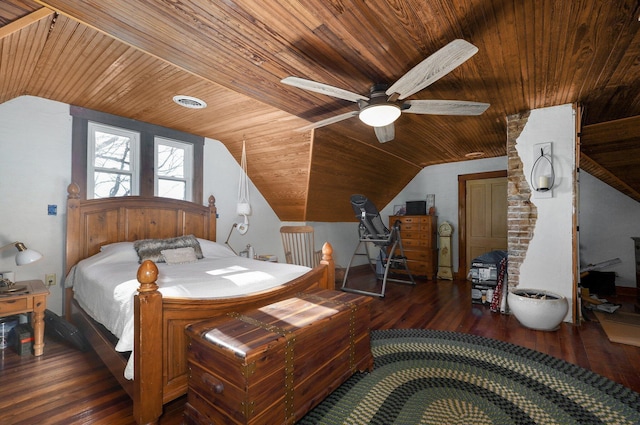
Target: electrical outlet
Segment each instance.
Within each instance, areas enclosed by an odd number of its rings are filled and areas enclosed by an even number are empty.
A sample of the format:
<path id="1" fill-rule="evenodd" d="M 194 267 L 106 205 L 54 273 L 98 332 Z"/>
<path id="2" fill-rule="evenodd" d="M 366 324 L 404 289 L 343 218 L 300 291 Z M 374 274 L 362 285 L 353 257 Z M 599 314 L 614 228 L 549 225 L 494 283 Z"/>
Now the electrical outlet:
<path id="1" fill-rule="evenodd" d="M 45 282 L 46 286 L 55 286 L 56 284 L 56 274 L 54 273 L 50 273 L 52 274 L 46 274 L 45 278 Z"/>

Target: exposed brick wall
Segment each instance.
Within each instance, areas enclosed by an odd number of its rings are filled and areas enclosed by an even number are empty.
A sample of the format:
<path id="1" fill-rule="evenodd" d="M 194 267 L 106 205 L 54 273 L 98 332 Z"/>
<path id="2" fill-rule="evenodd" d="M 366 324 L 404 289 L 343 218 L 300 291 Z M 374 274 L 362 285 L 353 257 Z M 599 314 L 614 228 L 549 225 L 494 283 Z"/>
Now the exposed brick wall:
<path id="1" fill-rule="evenodd" d="M 527 123 L 530 113 L 524 113 L 507 116 L 507 146 L 508 168 L 507 172 L 508 180 L 507 212 L 508 228 L 508 280 L 509 286 L 517 286 L 519 282 L 519 269 L 526 255 L 529 243 L 532 238 L 537 218 L 537 208 L 531 201 L 531 189 L 524 175 L 523 164 L 516 149 L 516 141 Z"/>

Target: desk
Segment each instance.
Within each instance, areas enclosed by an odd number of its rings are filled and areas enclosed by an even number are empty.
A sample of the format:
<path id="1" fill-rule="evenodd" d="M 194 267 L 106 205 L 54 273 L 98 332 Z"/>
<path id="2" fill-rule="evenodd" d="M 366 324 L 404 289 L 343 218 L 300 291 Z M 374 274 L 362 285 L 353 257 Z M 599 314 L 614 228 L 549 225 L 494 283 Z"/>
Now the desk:
<path id="1" fill-rule="evenodd" d="M 23 313 L 32 313 L 32 325 L 34 333 L 34 355 L 39 356 L 43 354 L 44 342 L 44 314 L 46 307 L 47 296 L 49 295 L 49 291 L 41 280 L 32 280 L 28 281 L 15 282 L 15 286 L 26 286 L 25 291 L 7 294 L 3 292 L 0 297 L 0 317 L 8 316 Z"/>

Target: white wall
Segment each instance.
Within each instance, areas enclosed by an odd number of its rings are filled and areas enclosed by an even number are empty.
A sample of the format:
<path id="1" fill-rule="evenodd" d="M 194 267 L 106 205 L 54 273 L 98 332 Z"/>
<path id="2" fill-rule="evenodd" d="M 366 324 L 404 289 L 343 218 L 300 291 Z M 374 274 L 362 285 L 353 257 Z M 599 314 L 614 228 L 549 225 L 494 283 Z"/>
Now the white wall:
<path id="1" fill-rule="evenodd" d="M 354 222 L 333 222 L 329 223 L 323 222 L 311 222 L 307 224 L 314 226 L 315 240 L 318 249 L 324 242 L 329 241 L 333 249 L 333 257 L 337 268 L 338 267 L 346 268 L 357 246 L 359 238 L 358 229 L 358 224 L 355 220 Z M 353 265 L 363 264 L 367 261 L 360 257 L 355 257 Z"/>
<path id="2" fill-rule="evenodd" d="M 236 215 L 236 206 L 238 198 L 238 186 L 241 169 L 239 164 L 223 144 L 219 141 L 211 139 L 205 139 L 204 160 L 204 173 L 203 192 L 205 200 L 211 195 L 215 196 L 218 215 L 217 230 L 217 242 L 225 243 L 234 222 L 242 221 L 243 217 Z M 243 236 L 234 228 L 228 243 L 236 253 L 245 249 L 248 243 L 253 246 L 257 255 L 268 254 L 275 254 L 281 262 L 285 260 L 279 230 L 281 222 L 265 199 L 249 179 L 249 193 L 252 212 L 249 218 L 249 230 Z M 247 154 L 247 166 L 250 171 L 252 164 L 251 155 Z M 247 146 L 251 143 L 251 139 L 246 139 Z"/>
<path id="3" fill-rule="evenodd" d="M 411 182 L 388 204 L 384 206 L 376 205 L 384 223 L 388 223 L 388 218 L 393 212 L 393 205 L 404 205 L 405 202 L 415 200 L 425 200 L 426 194 L 435 194 L 436 213 L 438 217 L 438 224 L 447 221 L 454 227 L 453 240 L 453 251 L 454 271 L 458 270 L 458 175 L 477 173 L 500 170 L 506 170 L 507 164 L 506 157 L 474 160 L 430 166 L 425 168 L 413 178 Z M 346 267 L 358 243 L 358 222 L 328 223 L 307 223 L 314 226 L 316 237 L 316 244 L 320 244 L 320 241 L 330 241 L 334 250 L 334 258 L 337 266 Z M 360 256 L 355 258 L 353 264 L 357 265 L 366 263 L 366 259 Z"/>
<path id="4" fill-rule="evenodd" d="M 571 305 L 573 301 L 573 290 L 575 283 L 575 272 L 572 265 L 573 215 L 576 207 L 573 203 L 575 194 L 574 188 L 576 163 L 575 136 L 575 118 L 573 105 L 561 106 L 532 110 L 528 121 L 516 142 L 516 149 L 523 164 L 523 172 L 530 186 L 531 169 L 539 154 L 534 147 L 541 143 L 552 142 L 553 162 L 556 177 L 552 197 L 540 197 L 534 191 L 531 200 L 537 208 L 537 219 L 532 237 L 525 258 L 520 266 L 519 277 L 519 287 L 541 289 L 550 291 L 565 296 Z M 565 321 L 572 321 L 571 307 Z"/>
<path id="5" fill-rule="evenodd" d="M 252 213 L 249 217 L 249 230 L 243 236 L 234 229 L 228 243 L 237 253 L 245 248 L 247 244 L 251 244 L 258 255 L 271 254 L 277 256 L 279 261 L 284 262 L 284 252 L 279 230 L 282 225 L 313 225 L 316 248 L 320 249 L 325 242 L 329 241 L 333 248 L 333 256 L 337 266 L 346 267 L 357 242 L 357 223 L 287 222 L 281 222 L 266 200 L 249 179 L 250 202 L 252 207 Z M 214 194 L 218 213 L 217 232 L 217 240 L 222 243 L 226 241 L 234 222 L 242 221 L 242 217 L 236 215 L 236 207 L 238 196 L 238 182 L 241 170 L 240 165 L 220 141 L 206 138 L 204 154 L 204 191 L 205 199 Z M 249 148 L 251 140 L 247 138 L 247 166 L 250 172 L 252 161 Z"/>
<path id="6" fill-rule="evenodd" d="M 253 246 L 257 254 L 275 254 L 282 263 L 285 259 L 279 228 L 283 225 L 313 225 L 316 248 L 320 250 L 324 242 L 330 241 L 333 249 L 333 257 L 337 267 L 346 267 L 358 241 L 357 222 L 330 223 L 316 222 L 281 222 L 266 200 L 249 179 L 252 213 L 249 219 L 249 230 L 245 235 L 241 235 L 234 229 L 228 243 L 237 252 L 244 249 L 248 243 Z M 224 243 L 234 222 L 240 221 L 242 217 L 236 215 L 236 206 L 238 195 L 238 181 L 241 170 L 240 166 L 227 149 L 219 140 L 205 139 L 204 191 L 205 199 L 211 194 L 215 196 L 218 213 L 217 238 L 219 242 Z M 251 140 L 247 138 L 247 166 L 250 172 L 252 161 L 249 148 Z"/>
<path id="7" fill-rule="evenodd" d="M 634 242 L 630 237 L 640 237 L 640 203 L 619 192 L 586 172 L 580 171 L 580 202 L 579 219 L 580 233 L 579 237 L 580 245 L 580 258 L 581 266 L 600 263 L 617 258 L 621 259 L 621 263 L 597 270 L 616 273 L 616 285 L 626 287 L 636 287 L 636 270 Z"/>
<path id="8" fill-rule="evenodd" d="M 56 273 L 58 284 L 50 288 L 51 294 L 48 299 L 48 308 L 61 315 L 63 295 L 63 263 L 65 240 L 65 230 L 66 189 L 71 179 L 71 119 L 68 105 L 33 97 L 25 96 L 0 104 L 0 200 L 0 246 L 15 241 L 24 242 L 26 246 L 42 253 L 44 258 L 35 263 L 19 267 L 15 265 L 16 248 L 9 248 L 0 252 L 0 271 L 15 271 L 15 280 L 45 279 L 45 274 Z M 48 204 L 57 205 L 58 214 L 54 216 L 47 215 Z"/>
<path id="9" fill-rule="evenodd" d="M 284 256 L 279 230 L 281 225 L 310 225 L 314 227 L 316 248 L 320 249 L 325 241 L 329 241 L 333 249 L 333 256 L 337 266 L 346 268 L 358 242 L 358 222 L 280 222 L 277 216 L 264 198 L 250 180 L 250 195 L 253 214 L 249 217 L 250 229 L 244 236 L 233 230 L 229 243 L 236 253 L 250 244 L 255 248 L 257 254 L 276 254 L 281 262 Z M 386 206 L 380 210 L 386 224 L 394 205 L 417 199 L 424 199 L 427 193 L 435 193 L 439 223 L 446 219 L 457 229 L 458 175 L 506 169 L 506 157 L 501 157 L 430 166 L 424 169 Z M 219 216 L 217 230 L 218 241 L 224 243 L 234 222 L 241 219 L 235 212 L 238 190 L 238 181 L 241 169 L 238 163 L 222 143 L 216 140 L 205 139 L 204 191 L 205 198 L 212 194 L 215 198 Z M 454 263 L 457 270 L 457 237 L 454 230 Z M 363 264 L 366 260 L 358 256 L 354 261 L 354 265 Z M 248 152 L 247 162 L 250 171 L 252 160 Z M 247 139 L 246 144 L 250 147 L 251 140 Z"/>
<path id="10" fill-rule="evenodd" d="M 403 205 L 406 201 L 425 200 L 427 194 L 435 194 L 436 213 L 438 217 L 438 223 L 448 222 L 453 226 L 452 245 L 454 272 L 458 270 L 459 255 L 458 238 L 458 176 L 468 174 L 502 170 L 507 170 L 507 157 L 502 157 L 473 160 L 437 165 L 426 167 L 386 206 L 381 211 L 381 215 L 385 215 L 385 222 L 388 222 L 388 216 L 392 214 L 394 205 Z"/>
<path id="11" fill-rule="evenodd" d="M 43 279 L 47 273 L 57 273 L 58 285 L 52 288 L 47 307 L 61 315 L 63 302 L 63 273 L 66 197 L 66 189 L 71 177 L 71 119 L 68 105 L 39 98 L 23 96 L 0 104 L 0 200 L 0 245 L 19 240 L 44 254 L 45 258 L 36 263 L 18 268 L 14 264 L 15 249 L 9 248 L 0 253 L 0 271 L 9 270 L 16 272 L 16 280 Z M 633 286 L 631 269 L 633 249 L 629 237 L 640 236 L 638 216 L 639 205 L 588 175 L 584 178 L 581 204 L 581 242 L 585 262 L 598 262 L 615 257 L 622 257 L 625 269 L 614 269 L 622 276 L 618 283 Z M 506 158 L 502 157 L 426 167 L 380 212 L 386 220 L 393 206 L 410 200 L 423 199 L 426 194 L 435 193 L 439 221 L 449 220 L 454 227 L 454 264 L 457 268 L 457 175 L 506 169 Z M 206 199 L 212 193 L 216 198 L 219 216 L 217 232 L 219 242 L 224 243 L 233 222 L 239 218 L 235 214 L 240 166 L 224 146 L 216 140 L 205 139 L 204 194 Z M 279 229 L 281 222 L 256 188 L 250 182 L 250 193 L 253 210 L 249 231 L 244 235 L 233 232 L 229 243 L 238 252 L 250 242 L 259 254 L 275 254 L 282 260 L 283 255 Z M 316 229 L 316 242 L 318 249 L 326 239 L 332 243 L 336 265 L 346 266 L 357 243 L 357 225 L 356 221 L 341 223 L 310 223 Z M 58 205 L 58 216 L 47 216 L 48 204 Z M 611 244 L 616 245 L 611 252 L 606 248 Z M 619 234 L 613 241 L 612 232 Z M 248 156 L 248 168 L 252 164 Z"/>
<path id="12" fill-rule="evenodd" d="M 56 273 L 58 284 L 50 289 L 48 308 L 61 315 L 63 307 L 66 190 L 71 178 L 71 136 L 72 118 L 69 114 L 69 105 L 36 97 L 22 96 L 0 105 L 0 169 L 3 175 L 0 184 L 0 246 L 18 240 L 43 254 L 44 258 L 36 263 L 18 268 L 14 261 L 17 250 L 10 247 L 0 252 L 0 271 L 15 271 L 15 280 L 45 279 L 45 274 Z M 209 195 L 214 195 L 218 211 L 217 240 L 224 244 L 233 223 L 242 218 L 235 214 L 240 166 L 220 141 L 205 138 L 203 191 L 205 204 Z M 244 236 L 233 230 L 229 243 L 237 253 L 250 243 L 258 254 L 276 254 L 281 261 L 284 257 L 279 229 L 282 224 L 270 206 L 250 181 L 250 196 L 252 207 L 249 230 Z M 334 257 L 338 264 L 346 264 L 351 253 L 350 238 L 343 237 L 351 232 L 342 230 L 350 227 L 357 234 L 355 223 L 312 223 L 316 228 L 316 243 L 319 249 L 325 240 L 331 241 L 334 248 Z M 48 204 L 57 205 L 58 216 L 47 216 Z M 250 169 L 252 159 L 248 156 L 247 161 Z M 347 247 L 340 247 L 343 242 Z"/>

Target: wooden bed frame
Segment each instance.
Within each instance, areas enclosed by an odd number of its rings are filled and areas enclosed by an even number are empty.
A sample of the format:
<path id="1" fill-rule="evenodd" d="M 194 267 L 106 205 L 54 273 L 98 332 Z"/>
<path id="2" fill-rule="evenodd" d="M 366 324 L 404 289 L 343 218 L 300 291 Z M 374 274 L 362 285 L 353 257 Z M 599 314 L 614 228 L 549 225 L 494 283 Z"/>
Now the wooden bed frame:
<path id="1" fill-rule="evenodd" d="M 113 337 L 106 334 L 74 301 L 72 288 L 66 289 L 65 308 L 67 317 L 79 327 L 96 352 L 133 400 L 133 415 L 138 424 L 157 423 L 163 411 L 163 405 L 187 393 L 187 340 L 184 329 L 187 325 L 203 320 L 223 316 L 232 311 L 245 311 L 294 296 L 298 292 L 313 288 L 335 289 L 335 268 L 330 244 L 324 243 L 322 263 L 303 276 L 276 288 L 248 296 L 213 300 L 173 298 L 163 298 L 155 282 L 158 271 L 156 265 L 148 260 L 138 270 L 139 291 L 134 300 L 135 321 L 134 340 L 134 380 L 128 380 L 123 376 L 127 360 L 114 349 Z M 165 238 L 192 234 L 203 239 L 216 240 L 216 209 L 214 196 L 209 197 L 209 206 L 203 206 L 184 201 L 153 197 L 125 197 L 89 200 L 80 200 L 78 186 L 72 183 L 68 188 L 66 250 L 66 273 L 81 260 L 97 253 L 102 245 L 116 242 L 152 238 Z"/>

